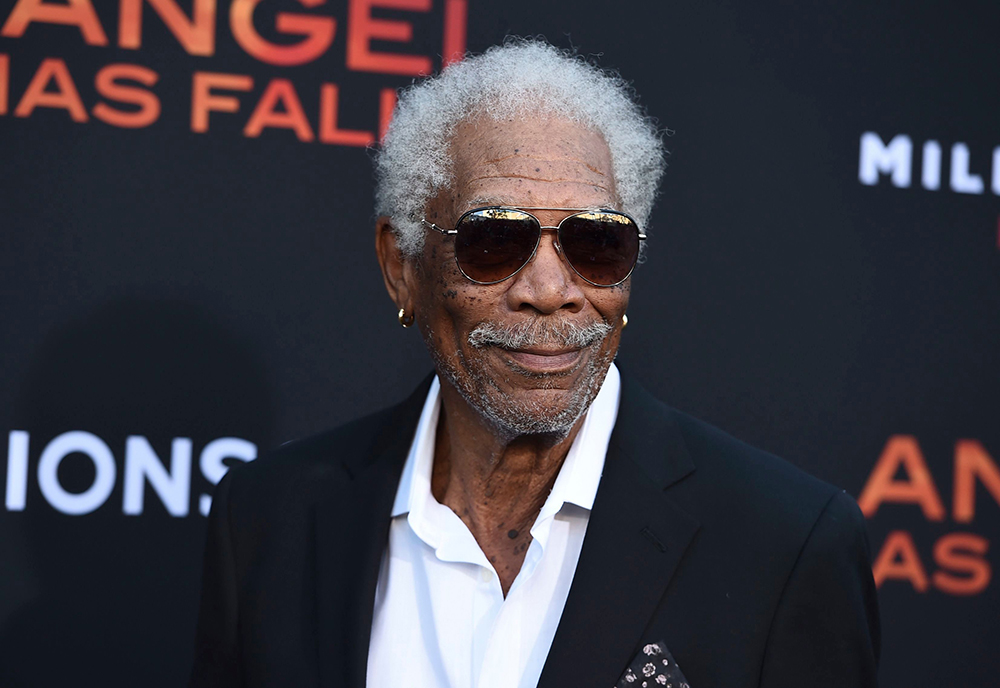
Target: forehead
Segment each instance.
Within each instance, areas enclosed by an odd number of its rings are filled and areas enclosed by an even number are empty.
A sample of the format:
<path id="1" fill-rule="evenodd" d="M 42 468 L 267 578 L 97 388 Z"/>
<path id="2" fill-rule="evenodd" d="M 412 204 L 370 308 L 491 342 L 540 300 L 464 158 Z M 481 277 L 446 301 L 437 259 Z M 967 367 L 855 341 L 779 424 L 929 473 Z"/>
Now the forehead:
<path id="1" fill-rule="evenodd" d="M 497 121 L 481 118 L 465 122 L 458 126 L 451 143 L 451 152 L 454 169 L 453 199 L 456 211 L 489 204 L 555 207 L 589 207 L 613 205 L 617 202 L 610 151 L 602 136 L 581 124 L 554 118 L 537 118 Z"/>

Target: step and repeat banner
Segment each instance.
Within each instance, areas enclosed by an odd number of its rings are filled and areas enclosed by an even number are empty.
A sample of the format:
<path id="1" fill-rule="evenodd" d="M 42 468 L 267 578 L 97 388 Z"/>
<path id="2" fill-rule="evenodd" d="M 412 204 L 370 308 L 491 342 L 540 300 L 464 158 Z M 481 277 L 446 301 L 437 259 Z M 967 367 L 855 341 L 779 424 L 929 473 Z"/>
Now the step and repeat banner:
<path id="1" fill-rule="evenodd" d="M 777 0 L 625 3 L 450 0 L 0 0 L 0 495 L 0 687 L 182 686 L 191 660 L 205 522 L 214 486 L 231 466 L 292 438 L 320 431 L 399 400 L 431 369 L 417 334 L 399 328 L 373 257 L 372 156 L 401 86 L 511 35 L 541 35 L 623 73 L 666 133 L 670 164 L 652 221 L 648 260 L 638 268 L 619 363 L 660 397 L 849 491 L 868 518 L 883 619 L 882 685 L 892 688 L 993 686 L 1000 671 L 1000 332 L 1000 9 L 936 3 L 880 8 L 857 0 L 806 7 Z"/>

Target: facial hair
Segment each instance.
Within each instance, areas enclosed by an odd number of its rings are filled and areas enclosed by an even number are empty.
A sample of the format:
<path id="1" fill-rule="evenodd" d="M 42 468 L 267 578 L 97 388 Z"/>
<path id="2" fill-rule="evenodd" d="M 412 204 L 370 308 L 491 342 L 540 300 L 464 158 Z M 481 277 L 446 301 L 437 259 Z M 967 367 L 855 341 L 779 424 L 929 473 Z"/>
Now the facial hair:
<path id="1" fill-rule="evenodd" d="M 503 437 L 510 439 L 526 435 L 545 435 L 559 441 L 567 436 L 575 424 L 586 411 L 599 391 L 615 352 L 597 353 L 613 327 L 605 321 L 596 321 L 583 325 L 565 321 L 552 322 L 542 317 L 513 325 L 490 321 L 481 322 L 468 335 L 468 342 L 474 349 L 481 350 L 494 346 L 509 350 L 554 345 L 575 349 L 593 349 L 594 353 L 587 359 L 577 384 L 566 392 L 569 397 L 558 407 L 535 400 L 515 400 L 502 390 L 492 371 L 486 369 L 481 359 L 471 360 L 458 351 L 458 367 L 432 350 L 439 371 L 463 397 Z M 554 386 L 560 375 L 527 371 L 512 365 L 518 374 L 538 380 L 541 387 Z"/>

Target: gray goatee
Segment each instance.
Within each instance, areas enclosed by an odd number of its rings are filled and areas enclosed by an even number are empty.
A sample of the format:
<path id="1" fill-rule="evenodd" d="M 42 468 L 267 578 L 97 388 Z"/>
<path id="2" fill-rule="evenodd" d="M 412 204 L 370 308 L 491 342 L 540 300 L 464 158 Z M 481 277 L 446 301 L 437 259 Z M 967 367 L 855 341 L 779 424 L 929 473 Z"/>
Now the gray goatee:
<path id="1" fill-rule="evenodd" d="M 459 354 L 464 375 L 448 362 L 436 355 L 438 368 L 467 401 L 502 435 L 511 438 L 526 435 L 550 435 L 557 441 L 567 436 L 580 417 L 584 414 L 599 391 L 609 365 L 614 355 L 614 351 L 601 355 L 593 355 L 587 360 L 578 385 L 569 391 L 565 404 L 556 409 L 537 401 L 515 401 L 505 394 L 491 373 Z M 553 345 L 576 349 L 597 348 L 614 328 L 604 320 L 581 325 L 565 321 L 553 323 L 542 317 L 512 325 L 489 321 L 480 322 L 468 335 L 468 342 L 476 350 L 494 346 L 506 349 L 519 349 Z M 543 373 L 528 375 L 544 382 L 548 375 Z"/>

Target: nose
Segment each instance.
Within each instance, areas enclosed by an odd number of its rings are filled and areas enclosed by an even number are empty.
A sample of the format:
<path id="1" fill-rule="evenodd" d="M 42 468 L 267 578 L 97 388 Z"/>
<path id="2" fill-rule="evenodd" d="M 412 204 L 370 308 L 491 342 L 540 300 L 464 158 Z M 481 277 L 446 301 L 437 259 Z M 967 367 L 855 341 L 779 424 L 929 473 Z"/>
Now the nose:
<path id="1" fill-rule="evenodd" d="M 586 298 L 580 283 L 572 269 L 566 262 L 561 254 L 556 231 L 554 227 L 543 227 L 538 246 L 533 257 L 512 280 L 512 284 L 507 292 L 508 305 L 512 310 L 519 311 L 530 310 L 546 315 L 565 309 L 575 313 L 584 307 Z"/>

